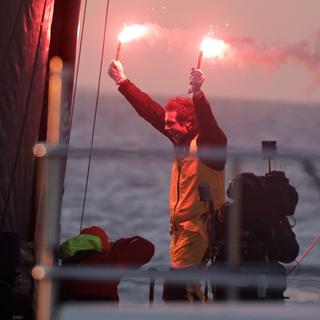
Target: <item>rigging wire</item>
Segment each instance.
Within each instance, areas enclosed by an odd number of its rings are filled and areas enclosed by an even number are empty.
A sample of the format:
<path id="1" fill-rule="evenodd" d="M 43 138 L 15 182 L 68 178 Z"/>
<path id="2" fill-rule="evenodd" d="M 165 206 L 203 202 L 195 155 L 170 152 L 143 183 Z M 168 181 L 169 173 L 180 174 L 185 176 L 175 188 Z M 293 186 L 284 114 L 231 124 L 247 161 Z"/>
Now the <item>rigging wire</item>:
<path id="1" fill-rule="evenodd" d="M 70 132 L 71 130 L 73 119 L 74 110 L 76 93 L 77 91 L 77 87 L 79 71 L 82 48 L 83 38 L 85 24 L 85 20 L 87 8 L 87 0 L 85 0 L 84 10 L 82 19 L 80 36 L 79 49 L 78 57 L 77 62 L 75 73 L 74 89 L 73 92 L 71 105 L 70 124 L 69 128 Z"/>
<path id="2" fill-rule="evenodd" d="M 79 45 L 79 49 L 75 71 L 75 78 L 73 87 L 73 91 L 71 103 L 70 122 L 69 128 L 69 132 L 71 132 L 73 121 L 74 114 L 75 102 L 78 84 L 78 80 L 79 74 L 80 64 L 82 53 L 83 38 L 85 27 L 86 16 L 87 10 L 87 5 L 88 1 L 86 0 L 85 1 L 83 13 L 81 24 L 80 39 Z"/>
<path id="3" fill-rule="evenodd" d="M 90 170 L 91 166 L 92 153 L 94 138 L 96 122 L 97 112 L 100 93 L 101 79 L 103 62 L 104 58 L 105 45 L 106 35 L 107 22 L 108 18 L 109 6 L 110 0 L 107 1 L 105 16 L 104 25 L 104 26 L 101 57 L 100 62 L 99 76 L 98 81 L 98 85 L 96 99 L 93 124 L 92 131 L 90 148 L 89 155 L 88 166 L 86 178 L 85 188 L 83 202 L 81 217 L 80 227 L 80 231 L 81 231 L 83 223 L 84 215 L 86 200 Z"/>
<path id="4" fill-rule="evenodd" d="M 22 141 L 26 125 L 26 120 L 29 113 L 32 89 L 33 87 L 37 65 L 40 49 L 40 45 L 45 15 L 47 7 L 47 0 L 45 0 L 41 20 L 37 44 L 37 47 L 33 64 L 32 72 L 30 81 L 30 85 L 28 91 L 25 110 L 24 112 L 22 126 L 19 137 L 18 141 L 18 145 L 10 178 L 9 183 L 8 194 L 7 192 L 5 203 L 3 215 L 1 219 L 0 225 L 2 229 L 5 222 L 8 210 L 10 198 L 11 198 L 13 183 L 14 178 L 18 163 L 20 153 L 21 149 Z"/>

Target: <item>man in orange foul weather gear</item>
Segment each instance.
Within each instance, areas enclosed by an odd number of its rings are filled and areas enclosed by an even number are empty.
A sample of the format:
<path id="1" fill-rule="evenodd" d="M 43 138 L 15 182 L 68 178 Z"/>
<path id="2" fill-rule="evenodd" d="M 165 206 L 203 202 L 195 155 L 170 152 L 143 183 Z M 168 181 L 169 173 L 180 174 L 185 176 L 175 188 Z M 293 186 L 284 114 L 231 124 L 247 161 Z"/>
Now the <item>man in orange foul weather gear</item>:
<path id="1" fill-rule="evenodd" d="M 168 138 L 174 145 L 175 153 L 172 168 L 170 191 L 170 217 L 171 231 L 170 248 L 171 268 L 175 270 L 198 267 L 204 258 L 208 245 L 201 235 L 198 220 L 201 214 L 207 211 L 204 205 L 199 199 L 198 188 L 199 183 L 205 183 L 209 185 L 215 208 L 219 208 L 224 202 L 224 173 L 227 138 L 214 117 L 210 105 L 201 89 L 204 77 L 200 69 L 192 69 L 190 75 L 190 87 L 193 94 L 192 99 L 181 97 L 169 99 L 164 108 L 143 92 L 124 75 L 122 64 L 114 59 L 109 65 L 108 74 L 119 86 L 118 90 L 123 94 L 139 115 Z M 163 300 L 167 301 L 178 300 L 189 300 L 190 296 L 195 296 L 199 300 L 203 299 L 197 294 L 199 287 L 186 285 L 182 286 L 166 282 L 164 286 Z M 201 148 L 219 148 L 223 156 L 216 160 L 202 157 L 197 152 Z"/>

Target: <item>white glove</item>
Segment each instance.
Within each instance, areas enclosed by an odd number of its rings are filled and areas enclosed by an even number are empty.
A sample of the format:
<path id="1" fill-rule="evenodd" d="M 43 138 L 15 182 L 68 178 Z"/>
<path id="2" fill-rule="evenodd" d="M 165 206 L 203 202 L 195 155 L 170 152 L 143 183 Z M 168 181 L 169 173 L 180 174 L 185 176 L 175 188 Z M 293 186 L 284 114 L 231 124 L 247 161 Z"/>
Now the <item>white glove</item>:
<path id="1" fill-rule="evenodd" d="M 201 91 L 201 87 L 203 83 L 205 78 L 201 70 L 199 69 L 192 68 L 190 73 L 189 80 L 189 89 L 188 93 L 192 93 L 195 95 L 199 94 Z"/>
<path id="2" fill-rule="evenodd" d="M 112 60 L 109 66 L 108 70 L 108 74 L 116 83 L 118 85 L 122 82 L 127 79 L 125 75 L 124 74 L 123 67 L 120 61 L 114 60 Z"/>

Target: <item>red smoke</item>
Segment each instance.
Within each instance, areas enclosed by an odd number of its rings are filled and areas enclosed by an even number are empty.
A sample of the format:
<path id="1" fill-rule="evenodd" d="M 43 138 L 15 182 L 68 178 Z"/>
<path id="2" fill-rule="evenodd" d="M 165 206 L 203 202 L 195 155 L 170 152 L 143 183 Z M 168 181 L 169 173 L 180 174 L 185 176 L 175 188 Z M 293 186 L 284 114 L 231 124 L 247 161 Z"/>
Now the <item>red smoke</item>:
<path id="1" fill-rule="evenodd" d="M 303 65 L 307 71 L 311 73 L 315 81 L 315 83 L 320 84 L 320 32 L 314 40 L 305 40 L 287 43 L 276 43 L 267 45 L 265 44 L 260 44 L 252 38 L 244 37 L 240 38 L 231 38 L 224 40 L 231 45 L 233 54 L 229 59 L 230 62 L 241 66 L 248 64 L 255 64 L 264 66 L 272 70 L 276 70 L 282 65 L 290 61 L 295 61 Z"/>
<path id="2" fill-rule="evenodd" d="M 313 76 L 313 84 L 320 85 L 320 31 L 312 38 L 294 42 L 279 42 L 267 44 L 261 43 L 251 37 L 224 37 L 219 34 L 219 38 L 223 40 L 232 47 L 229 53 L 220 63 L 234 64 L 243 67 L 250 64 L 255 64 L 266 68 L 269 70 L 274 71 L 290 61 L 296 62 L 302 65 Z M 176 28 L 173 29 L 163 28 L 157 24 L 147 23 L 145 24 L 150 31 L 148 35 L 145 39 L 149 44 L 157 46 L 158 50 L 168 49 L 167 50 L 183 49 L 184 52 L 196 51 L 203 35 L 203 31 L 195 30 L 183 30 Z"/>

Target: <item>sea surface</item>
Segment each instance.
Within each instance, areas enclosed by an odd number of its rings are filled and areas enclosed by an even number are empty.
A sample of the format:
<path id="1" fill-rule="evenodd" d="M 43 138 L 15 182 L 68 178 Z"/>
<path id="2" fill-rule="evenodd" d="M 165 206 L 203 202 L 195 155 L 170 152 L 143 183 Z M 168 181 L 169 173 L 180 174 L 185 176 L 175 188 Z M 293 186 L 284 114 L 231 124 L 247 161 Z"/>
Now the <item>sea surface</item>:
<path id="1" fill-rule="evenodd" d="M 120 155 L 108 154 L 92 157 L 90 165 L 88 152 L 84 152 L 82 157 L 69 159 L 67 165 L 61 225 L 61 241 L 78 234 L 81 222 L 82 208 L 84 202 L 83 226 L 98 225 L 106 229 L 112 241 L 122 237 L 140 235 L 152 241 L 156 248 L 155 256 L 144 268 L 168 269 L 169 265 L 169 222 L 168 209 L 171 160 L 167 155 L 172 149 L 170 142 L 136 114 L 121 94 L 100 96 L 96 107 L 95 92 L 82 92 L 77 95 L 72 124 L 71 145 L 90 148 L 92 135 L 94 148 L 119 149 L 125 151 Z M 300 155 L 320 154 L 320 105 L 315 105 L 247 100 L 235 100 L 209 97 L 210 102 L 218 122 L 227 135 L 230 150 L 252 150 L 259 154 L 262 140 L 276 140 L 279 153 L 290 150 Z M 299 195 L 299 202 L 294 216 L 295 224 L 294 231 L 300 246 L 300 258 L 312 241 L 320 232 L 320 190 L 312 176 L 305 172 L 301 162 L 282 158 L 272 162 L 272 170 L 284 170 L 292 185 L 296 187 Z M 290 302 L 305 301 L 320 302 L 320 276 L 308 271 L 308 267 L 320 266 L 320 243 L 317 243 L 296 269 L 289 275 L 287 293 Z M 135 281 L 131 279 L 123 279 L 120 286 L 120 300 L 125 303 L 146 303 L 148 299 L 148 281 Z M 267 171 L 267 162 L 260 156 L 253 159 L 244 158 L 240 164 L 240 172 L 250 171 L 262 176 Z M 235 167 L 230 158 L 226 167 L 226 185 L 235 172 Z M 157 156 L 146 156 L 145 153 L 137 154 L 135 150 L 164 150 Z M 161 304 L 161 280 L 156 282 L 156 301 Z M 169 97 L 153 97 L 162 105 Z M 320 174 L 319 161 L 315 161 L 315 171 Z M 87 180 L 87 192 L 84 200 L 86 182 Z"/>

